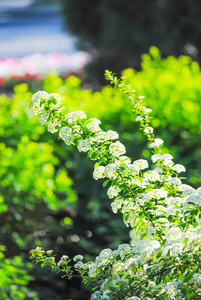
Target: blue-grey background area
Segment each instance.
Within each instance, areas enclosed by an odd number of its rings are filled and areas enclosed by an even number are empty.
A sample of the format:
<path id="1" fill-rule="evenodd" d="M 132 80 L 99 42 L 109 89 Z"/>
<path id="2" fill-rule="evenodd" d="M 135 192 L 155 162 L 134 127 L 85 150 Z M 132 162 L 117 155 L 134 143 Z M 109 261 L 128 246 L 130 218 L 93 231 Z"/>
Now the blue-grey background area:
<path id="1" fill-rule="evenodd" d="M 9 57 L 21 57 L 37 53 L 47 54 L 53 52 L 59 52 L 69 54 L 71 54 L 77 51 L 76 44 L 76 38 L 64 30 L 64 21 L 61 12 L 60 0 L 0 0 L 0 58 Z"/>

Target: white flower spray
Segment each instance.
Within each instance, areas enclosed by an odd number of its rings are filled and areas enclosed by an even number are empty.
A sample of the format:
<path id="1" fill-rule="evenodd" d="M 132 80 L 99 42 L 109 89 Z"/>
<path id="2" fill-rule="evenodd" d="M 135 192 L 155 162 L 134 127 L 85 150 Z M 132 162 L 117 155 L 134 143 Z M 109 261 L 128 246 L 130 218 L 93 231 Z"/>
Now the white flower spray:
<path id="1" fill-rule="evenodd" d="M 91 295 L 91 299 L 119 299 L 123 300 L 152 299 L 200 299 L 201 293 L 201 268 L 201 189 L 196 190 L 182 183 L 177 174 L 185 171 L 185 166 L 173 163 L 173 157 L 169 154 L 164 154 L 160 151 L 164 141 L 154 136 L 154 130 L 150 125 L 150 109 L 145 107 L 142 96 L 136 98 L 136 92 L 130 85 L 126 84 L 126 78 L 117 79 L 111 72 L 106 71 L 106 78 L 117 88 L 127 95 L 133 106 L 133 110 L 136 115 L 136 121 L 140 123 L 140 128 L 148 141 L 148 146 L 152 152 L 152 160 L 155 165 L 154 169 L 148 170 L 148 162 L 144 159 L 140 159 L 133 162 L 125 155 L 126 151 L 125 146 L 118 140 L 119 136 L 116 132 L 110 130 L 106 132 L 101 129 L 99 120 L 95 118 L 88 119 L 85 113 L 80 111 L 63 114 L 59 95 L 40 92 L 34 94 L 30 102 L 30 108 L 34 115 L 39 115 L 40 124 L 48 123 L 48 130 L 53 133 L 59 131 L 60 138 L 68 145 L 73 144 L 77 147 L 79 152 L 86 152 L 91 159 L 96 161 L 93 174 L 95 180 L 106 178 L 103 187 L 110 182 L 110 186 L 107 191 L 108 198 L 113 199 L 111 206 L 114 213 L 121 211 L 124 223 L 135 231 L 135 238 L 131 246 L 127 244 L 119 245 L 118 250 L 104 249 L 94 262 L 83 263 L 83 257 L 78 255 L 73 259 L 76 263 L 75 269 L 83 279 L 84 283 L 92 284 L 96 286 L 97 291 Z M 73 275 L 67 258 L 61 260 L 55 268 L 62 268 L 70 279 Z M 30 251 L 37 262 L 44 262 L 45 256 L 41 254 L 41 249 Z"/>

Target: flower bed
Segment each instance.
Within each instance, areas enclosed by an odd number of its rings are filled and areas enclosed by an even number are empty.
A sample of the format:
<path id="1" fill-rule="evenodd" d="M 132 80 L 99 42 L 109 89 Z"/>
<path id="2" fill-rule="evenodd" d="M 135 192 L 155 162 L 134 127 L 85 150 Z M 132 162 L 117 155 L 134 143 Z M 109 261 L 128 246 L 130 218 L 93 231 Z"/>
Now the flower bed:
<path id="1" fill-rule="evenodd" d="M 22 57 L 24 58 L 16 58 L 16 57 L 0 59 L 0 87 L 4 86 L 10 81 L 15 83 L 16 81 L 33 79 L 41 79 L 45 77 L 51 70 L 56 71 L 63 77 L 67 77 L 71 74 L 80 74 L 85 66 L 91 61 L 91 57 L 87 52 L 80 51 L 70 55 L 62 53 L 53 53 L 46 55 L 41 54 L 37 53 L 33 55 Z"/>

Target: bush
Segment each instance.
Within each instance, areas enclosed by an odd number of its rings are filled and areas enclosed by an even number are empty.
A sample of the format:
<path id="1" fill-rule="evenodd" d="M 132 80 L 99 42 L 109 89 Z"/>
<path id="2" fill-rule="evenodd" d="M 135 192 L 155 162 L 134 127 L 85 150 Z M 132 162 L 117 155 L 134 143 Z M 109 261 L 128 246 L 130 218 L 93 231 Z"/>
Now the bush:
<path id="1" fill-rule="evenodd" d="M 129 228 L 124 227 L 120 215 L 111 215 L 110 202 L 106 200 L 106 193 L 102 188 L 102 184 L 93 181 L 91 164 L 69 146 L 68 151 L 62 141 L 45 132 L 45 128 L 38 124 L 37 117 L 32 117 L 28 105 L 32 95 L 28 90 L 28 85 L 22 84 L 15 87 L 13 101 L 4 95 L 0 97 L 1 105 L 0 116 L 0 130 L 1 142 L 0 146 L 2 167 L 0 172 L 1 184 L 1 244 L 7 246 L 6 255 L 10 260 L 14 256 L 20 256 L 26 269 L 27 254 L 30 248 L 39 247 L 51 248 L 60 255 L 67 254 L 72 257 L 78 253 L 85 254 L 89 260 L 99 253 L 103 247 L 115 249 L 119 244 L 129 242 Z M 200 110 L 200 70 L 199 65 L 188 57 L 161 59 L 156 48 L 151 48 L 150 53 L 143 57 L 141 71 L 137 72 L 132 69 L 125 69 L 122 74 L 127 76 L 129 82 L 137 88 L 137 94 L 144 94 L 146 98 L 146 104 L 153 109 L 151 124 L 156 128 L 156 133 L 164 139 L 170 150 L 163 148 L 174 156 L 176 160 L 187 166 L 187 178 L 186 183 L 191 183 L 196 188 L 201 184 L 200 169 L 200 129 L 199 124 Z M 127 97 L 109 86 L 102 87 L 101 91 L 94 92 L 81 87 L 81 80 L 73 75 L 64 81 L 54 73 L 50 73 L 43 81 L 43 88 L 49 93 L 56 92 L 61 94 L 62 102 L 72 110 L 84 110 L 89 117 L 95 117 L 101 120 L 103 130 L 117 130 L 121 136 L 121 142 L 126 145 L 128 156 L 136 158 L 145 156 L 150 161 L 150 151 L 146 148 L 146 139 L 138 133 L 137 126 L 132 122 L 136 119 L 130 112 Z M 35 281 L 30 281 L 31 288 L 38 292 L 41 298 L 65 299 L 67 290 L 69 297 L 77 299 L 89 299 L 89 291 L 79 289 L 80 281 L 75 280 L 69 284 L 65 280 L 61 281 L 54 273 L 48 273 L 35 266 L 29 273 L 35 276 Z M 136 147 L 133 151 L 133 142 Z"/>
<path id="2" fill-rule="evenodd" d="M 39 247 L 31 251 L 31 257 L 37 262 L 42 263 L 42 267 L 49 266 L 55 271 L 64 272 L 69 279 L 75 277 L 82 278 L 84 284 L 89 284 L 94 288 L 90 300 L 122 299 L 126 300 L 155 299 L 199 299 L 201 294 L 200 254 L 201 248 L 200 244 L 201 236 L 201 215 L 200 211 L 201 195 L 201 188 L 195 189 L 188 185 L 182 183 L 182 178 L 179 174 L 186 171 L 184 165 L 173 163 L 173 156 L 162 150 L 163 140 L 155 136 L 154 129 L 150 125 L 150 114 L 152 110 L 144 105 L 142 96 L 136 96 L 135 90 L 126 81 L 125 77 L 119 80 L 106 70 L 106 78 L 121 92 L 125 95 L 132 104 L 136 119 L 140 124 L 140 128 L 147 139 L 153 165 L 149 168 L 148 160 L 142 159 L 134 160 L 133 164 L 130 158 L 125 156 L 126 150 L 124 145 L 118 141 L 119 136 L 116 132 L 111 130 L 105 131 L 100 128 L 100 121 L 96 118 L 87 118 L 85 112 L 81 111 L 66 113 L 58 94 L 49 94 L 43 91 L 34 94 L 30 102 L 30 108 L 34 115 L 39 115 L 39 121 L 42 125 L 48 123 L 48 131 L 52 133 L 59 132 L 59 136 L 66 145 L 75 145 L 79 152 L 86 152 L 89 158 L 95 162 L 93 176 L 95 180 L 104 178 L 103 187 L 110 185 L 106 193 L 110 199 L 114 199 L 111 205 L 114 213 L 121 212 L 126 226 L 130 226 L 134 232 L 132 246 L 128 244 L 120 244 L 117 250 L 105 249 L 96 257 L 95 262 L 90 261 L 83 263 L 84 256 L 80 255 L 73 257 L 75 274 L 71 268 L 69 256 L 63 255 L 57 264 L 52 250 L 46 251 Z"/>

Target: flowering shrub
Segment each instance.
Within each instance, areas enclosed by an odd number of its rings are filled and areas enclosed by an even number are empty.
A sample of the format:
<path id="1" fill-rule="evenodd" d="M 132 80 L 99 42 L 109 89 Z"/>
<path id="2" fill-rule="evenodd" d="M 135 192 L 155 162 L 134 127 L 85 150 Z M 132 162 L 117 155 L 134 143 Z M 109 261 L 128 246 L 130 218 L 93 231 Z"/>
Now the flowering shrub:
<path id="1" fill-rule="evenodd" d="M 44 91 L 35 93 L 30 102 L 30 108 L 34 115 L 39 115 L 39 121 L 42 125 L 48 121 L 48 131 L 52 133 L 59 132 L 59 137 L 68 145 L 75 145 L 79 152 L 87 152 L 89 158 L 95 161 L 93 176 L 95 180 L 104 179 L 103 187 L 110 185 L 107 191 L 108 197 L 113 200 L 111 205 L 114 213 L 121 212 L 126 226 L 130 226 L 133 230 L 133 237 L 130 245 L 126 244 L 119 245 L 118 250 L 103 249 L 94 261 L 84 262 L 81 254 L 74 257 L 74 271 L 70 264 L 70 259 L 65 254 L 57 264 L 51 250 L 46 252 L 39 247 L 31 251 L 31 257 L 37 262 L 41 262 L 43 266 L 51 266 L 52 270 L 65 273 L 68 278 L 76 276 L 83 278 L 83 283 L 92 285 L 96 291 L 91 295 L 91 300 L 108 299 L 122 299 L 127 300 L 150 299 L 200 299 L 201 293 L 201 283 L 200 260 L 199 256 L 201 249 L 201 214 L 200 210 L 201 196 L 201 188 L 195 189 L 183 183 L 179 174 L 185 171 L 184 166 L 173 162 L 173 158 L 170 154 L 164 153 L 162 148 L 164 141 L 154 135 L 154 128 L 150 126 L 151 117 L 150 116 L 151 110 L 144 105 L 142 96 L 137 96 L 132 86 L 126 83 L 126 77 L 119 80 L 106 70 L 106 78 L 117 88 L 126 95 L 132 104 L 134 113 L 143 133 L 147 138 L 149 148 L 152 153 L 153 166 L 149 168 L 147 159 L 139 159 L 133 162 L 125 155 L 126 151 L 124 146 L 118 139 L 118 133 L 112 130 L 104 131 L 100 129 L 100 121 L 95 118 L 88 118 L 83 111 L 71 112 L 66 114 L 59 95 L 54 93 L 50 94 Z"/>

